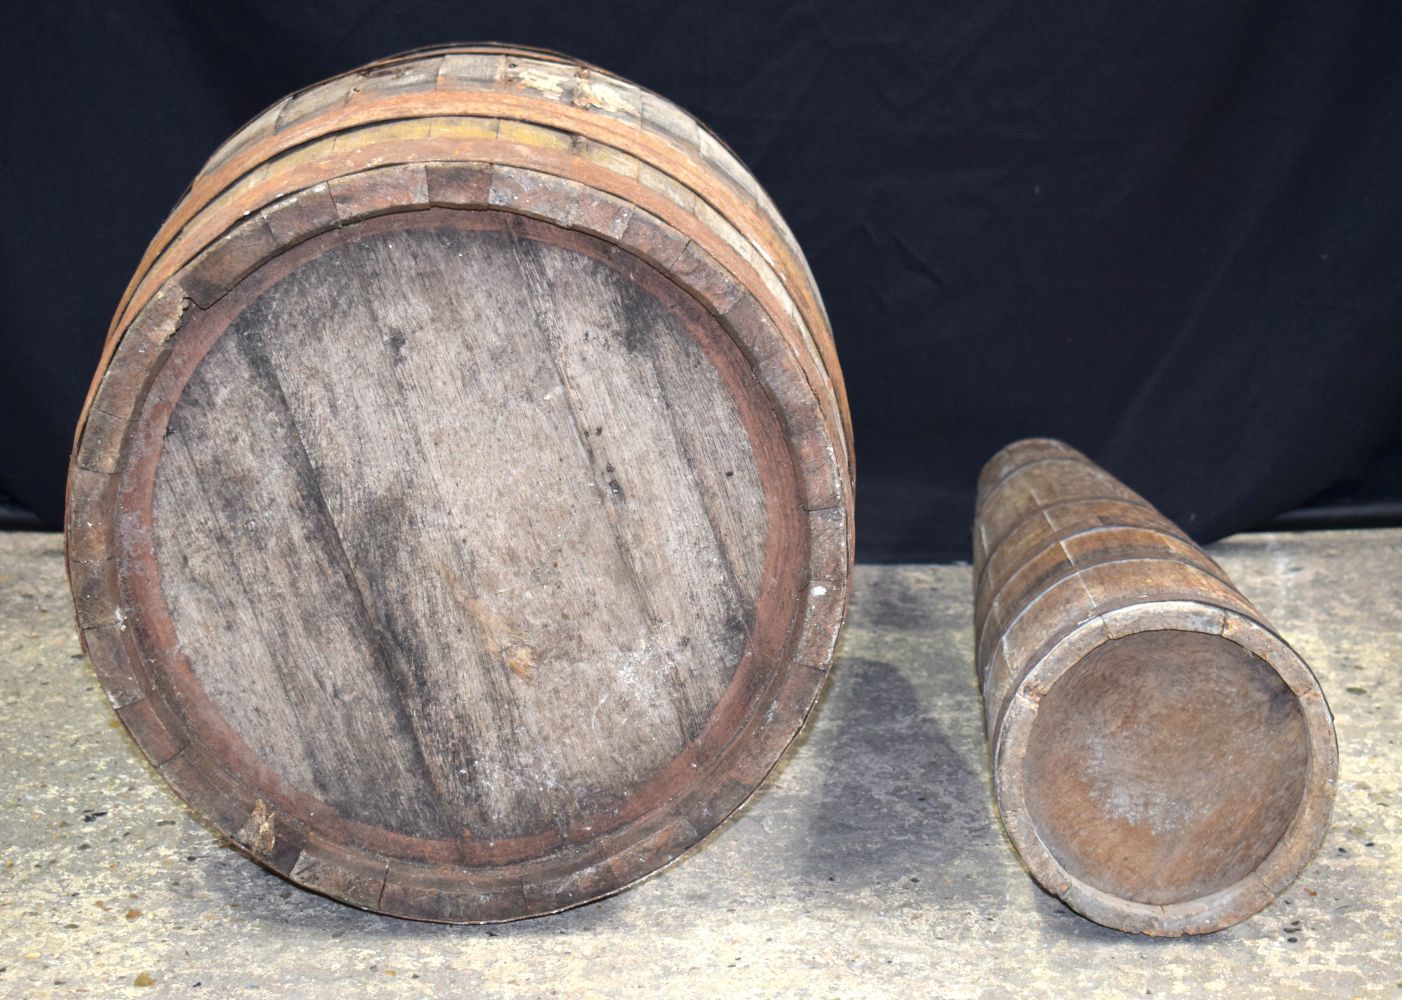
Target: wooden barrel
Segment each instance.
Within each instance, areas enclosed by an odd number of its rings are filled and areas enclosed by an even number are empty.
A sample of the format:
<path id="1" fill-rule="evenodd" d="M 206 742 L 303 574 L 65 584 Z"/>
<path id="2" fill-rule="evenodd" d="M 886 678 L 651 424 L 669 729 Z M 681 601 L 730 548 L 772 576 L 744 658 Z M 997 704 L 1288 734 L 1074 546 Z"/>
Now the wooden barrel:
<path id="1" fill-rule="evenodd" d="M 121 300 L 77 435 L 69 485 L 67 560 L 84 645 L 122 721 L 156 768 L 189 804 L 254 858 L 300 885 L 367 909 L 442 922 L 493 921 L 554 911 L 621 889 L 675 858 L 743 803 L 793 739 L 820 690 L 844 615 L 851 556 L 852 460 L 846 403 L 827 319 L 802 254 L 769 198 L 723 143 L 676 105 L 597 68 L 553 54 L 480 44 L 411 52 L 319 84 L 275 104 L 219 148 L 160 230 Z"/>
<path id="2" fill-rule="evenodd" d="M 1055 440 L 1026 440 L 1007 446 L 981 472 L 974 536 L 976 654 L 1000 811 L 1012 843 L 1039 884 L 1094 921 L 1120 929 L 1164 936 L 1211 932 L 1243 919 L 1263 908 L 1300 873 L 1323 841 L 1334 794 L 1337 754 L 1331 714 L 1310 669 L 1228 580 L 1221 568 L 1149 504 L 1075 450 Z"/>

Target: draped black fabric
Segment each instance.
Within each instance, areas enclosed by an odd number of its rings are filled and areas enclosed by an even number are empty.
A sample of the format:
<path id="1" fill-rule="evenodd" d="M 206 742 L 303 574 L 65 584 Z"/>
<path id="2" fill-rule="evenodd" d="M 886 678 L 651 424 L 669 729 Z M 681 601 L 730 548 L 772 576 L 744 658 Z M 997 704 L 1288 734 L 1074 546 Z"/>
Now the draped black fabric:
<path id="1" fill-rule="evenodd" d="M 57 527 L 72 431 L 111 313 L 149 238 L 210 151 L 237 126 L 287 91 L 391 52 L 442 41 L 492 39 L 566 50 L 674 98 L 724 135 L 775 198 L 805 248 L 829 308 L 850 390 L 857 440 L 860 556 L 867 559 L 965 558 L 977 468 L 1000 445 L 1020 435 L 1058 435 L 1087 452 L 1204 540 L 1262 524 L 1313 499 L 1395 521 L 1402 490 L 1402 4 L 1218 1 L 1163 4 L 957 2 L 667 3 L 439 3 L 423 1 L 45 3 L 10 9 L 4 18 L 0 170 L 0 492 Z"/>

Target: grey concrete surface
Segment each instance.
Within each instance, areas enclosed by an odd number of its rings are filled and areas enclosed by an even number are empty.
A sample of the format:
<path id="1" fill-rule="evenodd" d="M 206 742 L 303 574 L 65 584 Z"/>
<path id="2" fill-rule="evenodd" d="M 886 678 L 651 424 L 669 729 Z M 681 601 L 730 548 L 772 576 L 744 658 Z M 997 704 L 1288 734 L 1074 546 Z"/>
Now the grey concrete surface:
<path id="1" fill-rule="evenodd" d="M 968 566 L 861 567 L 851 620 L 832 683 L 798 748 L 743 812 L 674 866 L 620 896 L 560 915 L 496 927 L 434 927 L 366 914 L 294 888 L 220 843 L 162 784 L 123 735 L 77 646 L 57 535 L 0 534 L 0 758 L 4 768 L 0 822 L 0 996 L 200 997 L 849 996 L 1341 996 L 1402 994 L 1402 764 L 1398 755 L 1402 698 L 1402 535 L 1401 531 L 1235 537 L 1211 549 L 1238 583 L 1316 668 L 1336 714 L 1343 766 L 1331 832 L 1319 858 L 1279 901 L 1247 923 L 1206 938 L 1162 942 L 1097 928 L 1038 890 L 1019 868 L 993 813 L 973 668 Z"/>

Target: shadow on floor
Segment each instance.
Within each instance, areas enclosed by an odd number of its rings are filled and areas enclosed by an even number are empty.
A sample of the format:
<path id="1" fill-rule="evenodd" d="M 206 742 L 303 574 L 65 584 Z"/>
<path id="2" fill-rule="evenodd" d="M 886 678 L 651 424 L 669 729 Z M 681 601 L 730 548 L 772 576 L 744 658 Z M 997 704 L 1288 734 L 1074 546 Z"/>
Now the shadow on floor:
<path id="1" fill-rule="evenodd" d="M 806 831 L 804 869 L 809 877 L 829 881 L 880 882 L 914 878 L 947 865 L 988 836 L 988 785 L 966 760 L 967 750 L 956 745 L 913 684 L 893 665 L 878 660 L 853 658 L 840 662 L 841 677 L 828 698 L 819 721 L 825 776 L 812 804 L 804 807 Z"/>

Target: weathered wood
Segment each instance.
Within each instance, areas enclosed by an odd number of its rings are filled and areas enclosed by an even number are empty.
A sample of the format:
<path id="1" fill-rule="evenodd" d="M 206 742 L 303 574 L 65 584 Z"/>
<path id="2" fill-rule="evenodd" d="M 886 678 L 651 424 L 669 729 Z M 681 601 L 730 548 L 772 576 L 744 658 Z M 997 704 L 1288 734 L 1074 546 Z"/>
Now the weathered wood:
<path id="1" fill-rule="evenodd" d="M 852 500 L 846 410 L 825 317 L 798 249 L 751 177 L 690 115 L 626 82 L 564 59 L 490 47 L 460 47 L 410 55 L 309 88 L 263 114 L 222 147 L 158 235 L 121 303 L 76 441 L 69 500 L 69 567 L 86 648 L 132 736 L 181 795 L 252 856 L 295 882 L 359 906 L 422 919 L 481 922 L 548 912 L 618 890 L 677 856 L 743 802 L 792 740 L 821 687 L 847 604 Z"/>
<path id="2" fill-rule="evenodd" d="M 1000 812 L 1015 849 L 1041 885 L 1093 920 L 1120 929 L 1167 936 L 1210 932 L 1244 919 L 1264 907 L 1305 868 L 1326 832 L 1338 763 L 1332 719 L 1320 688 L 1308 667 L 1233 586 L 1218 566 L 1150 505 L 1079 453 L 1059 442 L 1037 439 L 1014 443 L 990 460 L 981 475 L 974 537 L 976 651 Z"/>

